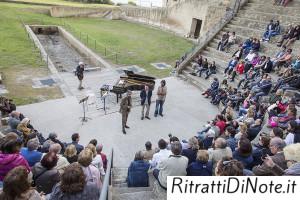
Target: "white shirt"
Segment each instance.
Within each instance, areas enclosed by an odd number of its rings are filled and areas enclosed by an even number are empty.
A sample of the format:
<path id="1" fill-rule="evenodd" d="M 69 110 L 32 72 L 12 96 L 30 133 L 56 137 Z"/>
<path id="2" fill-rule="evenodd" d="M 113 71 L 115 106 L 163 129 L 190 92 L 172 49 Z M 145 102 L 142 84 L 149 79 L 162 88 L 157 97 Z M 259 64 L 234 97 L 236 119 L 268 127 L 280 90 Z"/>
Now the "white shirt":
<path id="1" fill-rule="evenodd" d="M 105 172 L 103 167 L 103 163 L 101 155 L 97 154 L 93 159 L 92 161 L 92 165 L 99 169 L 100 174 L 103 176 L 105 175 Z"/>
<path id="2" fill-rule="evenodd" d="M 250 62 L 253 60 L 256 54 L 254 53 L 250 53 L 246 56 L 245 60 L 246 60 Z"/>
<path id="3" fill-rule="evenodd" d="M 287 145 L 294 144 L 294 134 L 292 133 L 288 133 L 285 139 L 286 146 Z"/>
<path id="4" fill-rule="evenodd" d="M 171 151 L 170 151 L 166 149 L 160 149 L 160 151 L 159 152 L 154 154 L 152 160 L 150 162 L 152 168 L 157 168 L 159 164 L 161 161 L 166 159 L 169 158 L 170 155 L 172 154 Z"/>

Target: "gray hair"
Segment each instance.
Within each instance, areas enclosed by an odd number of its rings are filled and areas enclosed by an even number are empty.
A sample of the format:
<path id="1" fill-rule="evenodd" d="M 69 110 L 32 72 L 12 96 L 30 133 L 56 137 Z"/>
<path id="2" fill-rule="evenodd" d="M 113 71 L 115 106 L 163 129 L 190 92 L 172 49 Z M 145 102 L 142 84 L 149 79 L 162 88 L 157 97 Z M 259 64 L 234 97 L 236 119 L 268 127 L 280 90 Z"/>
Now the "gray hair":
<path id="1" fill-rule="evenodd" d="M 174 155 L 179 155 L 180 154 L 182 150 L 182 146 L 180 142 L 173 142 L 171 145 L 171 150 Z"/>
<path id="2" fill-rule="evenodd" d="M 97 153 L 101 153 L 103 148 L 103 145 L 102 144 L 98 144 L 96 147 L 96 149 Z"/>
<path id="3" fill-rule="evenodd" d="M 143 160 L 144 159 L 144 155 L 142 151 L 137 151 L 139 152 L 136 152 L 135 156 L 134 161 Z"/>
<path id="4" fill-rule="evenodd" d="M 188 141 L 188 143 L 192 150 L 198 150 L 199 148 L 199 144 L 198 140 L 194 137 L 191 137 Z"/>
<path id="5" fill-rule="evenodd" d="M 217 138 L 215 142 L 215 148 L 225 149 L 227 147 L 227 143 L 225 139 L 223 138 Z"/>
<path id="6" fill-rule="evenodd" d="M 59 154 L 61 152 L 61 148 L 60 144 L 56 143 L 50 145 L 49 152 L 54 152 L 52 153 Z"/>
<path id="7" fill-rule="evenodd" d="M 34 139 L 30 139 L 27 143 L 28 150 L 31 151 L 38 149 L 39 145 L 39 140 L 36 138 L 32 138 Z"/>
<path id="8" fill-rule="evenodd" d="M 282 150 L 283 150 L 283 149 L 286 145 L 285 141 L 278 137 L 273 137 L 275 138 L 272 138 L 270 142 L 270 146 L 275 146 L 277 149 Z"/>

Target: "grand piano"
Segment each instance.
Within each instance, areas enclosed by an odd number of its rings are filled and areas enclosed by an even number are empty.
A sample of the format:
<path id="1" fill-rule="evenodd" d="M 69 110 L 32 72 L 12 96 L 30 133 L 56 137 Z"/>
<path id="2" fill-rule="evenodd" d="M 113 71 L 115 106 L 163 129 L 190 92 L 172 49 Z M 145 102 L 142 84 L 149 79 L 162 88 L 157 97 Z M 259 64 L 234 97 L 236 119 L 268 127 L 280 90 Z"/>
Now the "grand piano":
<path id="1" fill-rule="evenodd" d="M 132 71 L 126 70 L 124 70 L 125 74 L 124 76 L 120 76 L 120 78 L 112 88 L 110 91 L 111 92 L 116 94 L 117 98 L 117 102 L 122 96 L 122 94 L 126 93 L 128 90 L 133 91 L 139 91 L 143 89 L 146 84 L 148 86 L 150 90 L 153 90 L 155 86 L 155 78 L 150 76 L 146 76 L 138 74 L 136 74 Z M 106 88 L 101 88 L 101 97 L 103 93 L 103 92 L 109 90 Z"/>

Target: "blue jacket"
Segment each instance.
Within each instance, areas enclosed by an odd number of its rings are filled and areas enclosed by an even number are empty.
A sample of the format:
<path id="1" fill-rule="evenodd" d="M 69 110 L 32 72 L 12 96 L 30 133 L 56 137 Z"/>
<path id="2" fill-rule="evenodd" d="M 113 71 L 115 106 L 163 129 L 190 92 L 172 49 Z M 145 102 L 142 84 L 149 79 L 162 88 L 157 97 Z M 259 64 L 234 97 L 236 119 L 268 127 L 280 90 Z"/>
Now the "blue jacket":
<path id="1" fill-rule="evenodd" d="M 211 85 L 211 90 L 217 90 L 219 87 L 219 82 L 217 81 L 213 81 L 213 83 Z"/>
<path id="2" fill-rule="evenodd" d="M 232 152 L 234 152 L 237 145 L 237 139 L 236 141 L 235 137 L 230 137 L 226 140 L 227 142 L 227 146 L 231 148 Z"/>
<path id="3" fill-rule="evenodd" d="M 150 167 L 150 165 L 148 162 L 142 160 L 138 160 L 138 161 L 132 161 L 128 169 L 128 174 L 127 181 L 128 187 L 148 187 L 149 185 L 149 180 L 148 171 Z"/>
<path id="4" fill-rule="evenodd" d="M 212 162 L 208 161 L 210 162 L 205 163 L 197 160 L 189 165 L 187 169 L 187 176 L 212 176 Z"/>
<path id="5" fill-rule="evenodd" d="M 27 147 L 23 147 L 21 150 L 20 154 L 26 159 L 30 167 L 33 167 L 36 163 L 41 161 L 42 155 L 42 153 L 38 151 L 34 150 L 33 151 L 29 151 Z"/>
<path id="6" fill-rule="evenodd" d="M 149 105 L 151 104 L 152 90 L 149 90 L 148 92 L 148 96 L 145 90 L 144 89 L 140 92 L 141 104 L 142 105 L 144 105 L 147 98 L 147 100 Z"/>
<path id="7" fill-rule="evenodd" d="M 235 159 L 243 163 L 244 167 L 245 168 L 251 170 L 253 161 L 254 161 L 253 158 L 253 157 L 254 156 L 250 155 L 246 157 L 239 154 L 241 153 L 237 152 L 239 151 L 237 150 L 233 152 L 233 159 Z"/>

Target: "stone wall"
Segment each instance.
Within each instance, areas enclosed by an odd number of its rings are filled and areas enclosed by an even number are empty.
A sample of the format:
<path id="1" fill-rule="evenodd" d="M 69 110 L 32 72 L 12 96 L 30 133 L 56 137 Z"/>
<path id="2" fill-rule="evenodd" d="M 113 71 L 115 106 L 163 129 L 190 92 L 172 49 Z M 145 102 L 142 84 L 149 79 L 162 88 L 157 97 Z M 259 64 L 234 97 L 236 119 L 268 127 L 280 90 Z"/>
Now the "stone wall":
<path id="1" fill-rule="evenodd" d="M 50 15 L 53 17 L 75 17 L 88 16 L 97 14 L 97 16 L 105 17 L 105 15 L 111 13 L 111 12 L 120 13 L 120 9 L 118 8 L 107 8 L 103 7 L 95 8 L 77 7 L 63 6 L 55 6 L 50 8 Z"/>
<path id="2" fill-rule="evenodd" d="M 126 20 L 140 22 L 152 25 L 160 26 L 162 29 L 166 29 L 176 33 L 180 34 L 181 36 L 190 35 L 193 18 L 197 19 L 202 20 L 202 27 L 200 32 L 200 36 L 216 24 L 224 15 L 228 6 L 229 6 L 230 0 L 181 0 L 171 6 L 166 7 L 162 8 L 148 8 L 125 6 L 121 6 L 122 14 L 122 18 Z"/>

